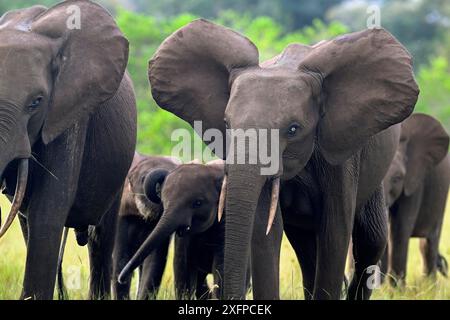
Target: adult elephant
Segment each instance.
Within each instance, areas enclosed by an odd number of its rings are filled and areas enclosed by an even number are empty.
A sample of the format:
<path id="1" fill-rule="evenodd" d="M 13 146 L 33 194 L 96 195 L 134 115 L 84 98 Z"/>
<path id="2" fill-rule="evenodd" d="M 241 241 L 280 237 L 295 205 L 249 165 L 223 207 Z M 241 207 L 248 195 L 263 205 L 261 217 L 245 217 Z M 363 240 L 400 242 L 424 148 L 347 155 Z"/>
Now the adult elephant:
<path id="1" fill-rule="evenodd" d="M 89 1 L 64 1 L 49 9 L 39 6 L 8 12 L 0 20 L 0 141 L 1 145 L 0 173 L 9 194 L 14 196 L 11 210 L 0 232 L 3 236 L 20 209 L 27 243 L 27 253 L 22 298 L 49 299 L 53 297 L 59 248 L 64 225 L 83 232 L 91 225 L 98 225 L 105 214 L 112 215 L 118 210 L 122 186 L 133 157 L 136 137 L 136 111 L 134 94 L 130 77 L 125 73 L 128 56 L 128 43 L 108 12 L 100 6 Z M 110 239 L 101 228 L 94 231 L 94 241 L 90 243 L 93 278 L 99 281 L 101 294 L 109 294 L 110 275 L 109 271 L 112 248 Z"/>
<path id="2" fill-rule="evenodd" d="M 263 166 L 261 159 L 255 164 L 234 164 L 231 158 L 227 159 L 224 189 L 226 193 L 226 223 L 224 273 L 224 295 L 230 299 L 242 299 L 245 295 L 245 277 L 248 258 L 251 253 L 254 299 L 279 299 L 279 257 L 283 226 L 278 204 L 280 180 L 296 183 L 291 202 L 300 194 L 306 202 L 296 212 L 295 205 L 285 214 L 289 237 L 299 255 L 303 249 L 313 247 L 318 249 L 306 251 L 308 262 L 302 263 L 305 285 L 315 299 L 336 299 L 340 297 L 348 244 L 352 231 L 357 264 L 355 277 L 350 287 L 350 297 L 366 298 L 371 293 L 364 280 L 368 275 L 363 272 L 369 266 L 377 263 L 385 247 L 387 233 L 381 182 L 394 155 L 400 126 L 390 127 L 405 119 L 413 110 L 419 91 L 413 77 L 410 54 L 383 28 L 348 34 L 312 47 L 298 44 L 291 44 L 278 56 L 260 67 L 257 48 L 251 41 L 236 32 L 204 20 L 196 20 L 176 32 L 164 41 L 149 64 L 149 77 L 153 95 L 158 105 L 194 125 L 194 120 L 201 120 L 204 130 L 217 128 L 225 135 L 225 129 L 273 129 L 279 131 L 279 141 L 271 141 L 280 151 L 278 172 L 269 176 L 260 174 Z M 310 231 L 302 234 L 302 212 L 311 217 Z M 249 157 L 249 151 L 239 155 Z M 204 140 L 209 143 L 208 134 Z"/>
<path id="3" fill-rule="evenodd" d="M 421 248 L 424 265 L 424 274 L 432 276 L 439 270 L 442 274 L 447 275 L 448 267 L 445 258 L 439 254 L 439 243 L 450 181 L 450 160 L 448 155 L 449 135 L 438 121 L 427 114 L 415 113 L 403 122 L 399 146 L 394 159 L 383 182 L 384 187 L 386 204 L 390 211 L 390 233 L 389 250 L 386 250 L 382 265 L 385 274 L 388 269 L 393 276 L 391 284 L 404 283 L 406 276 L 406 272 L 409 238 L 414 237 L 421 237 Z"/>

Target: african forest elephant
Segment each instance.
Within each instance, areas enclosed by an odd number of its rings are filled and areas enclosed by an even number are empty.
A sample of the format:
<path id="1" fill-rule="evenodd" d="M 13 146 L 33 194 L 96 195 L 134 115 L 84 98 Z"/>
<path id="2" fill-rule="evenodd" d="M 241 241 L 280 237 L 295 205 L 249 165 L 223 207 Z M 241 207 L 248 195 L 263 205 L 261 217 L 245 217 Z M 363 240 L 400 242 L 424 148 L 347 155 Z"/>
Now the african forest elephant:
<path id="1" fill-rule="evenodd" d="M 11 210 L 0 232 L 3 236 L 20 209 L 24 235 L 27 240 L 27 253 L 22 298 L 51 299 L 53 295 L 61 236 L 64 226 L 74 228 L 82 233 L 91 225 L 98 225 L 106 214 L 114 216 L 118 210 L 122 186 L 132 160 L 136 141 L 136 110 L 134 93 L 131 80 L 125 72 L 128 58 L 128 43 L 110 15 L 105 9 L 89 1 L 65 1 L 49 9 L 39 6 L 8 12 L 0 18 L 0 174 L 8 195 L 14 196 Z M 95 227 L 90 241 L 91 285 L 91 297 L 104 297 L 110 292 L 112 241 L 105 236 L 112 233 Z M 69 5 L 79 9 L 79 28 L 69 28 L 67 22 L 70 17 Z M 109 231 L 113 226 L 102 225 Z"/>
<path id="2" fill-rule="evenodd" d="M 448 155 L 449 137 L 442 125 L 433 117 L 418 113 L 412 115 L 402 123 L 401 138 L 395 157 L 383 181 L 386 203 L 390 212 L 390 231 L 389 250 L 386 250 L 383 267 L 385 273 L 389 262 L 389 269 L 394 278 L 390 279 L 394 285 L 398 281 L 403 284 L 406 276 L 407 257 L 409 238 L 414 237 L 422 238 L 420 243 L 424 264 L 424 274 L 433 276 L 438 270 L 445 275 L 447 274 L 447 263 L 444 257 L 439 254 L 439 244 L 450 180 L 450 160 Z"/>
<path id="3" fill-rule="evenodd" d="M 115 270 L 120 271 L 130 259 L 119 279 L 118 288 L 129 286 L 132 271 L 138 267 L 144 280 L 152 273 L 152 279 L 139 288 L 139 299 L 145 299 L 152 296 L 160 283 L 171 235 L 175 232 L 174 271 L 175 290 L 177 299 L 190 298 L 204 299 L 209 297 L 209 289 L 206 283 L 206 276 L 210 273 L 214 274 L 215 284 L 221 289 L 225 219 L 219 222 L 217 216 L 220 191 L 224 174 L 224 165 L 222 160 L 211 162 L 206 165 L 197 163 L 179 164 L 168 158 L 154 157 L 145 157 L 129 174 L 129 191 L 125 190 L 123 195 L 134 194 L 134 201 L 125 201 L 125 205 L 130 207 L 124 209 L 123 216 L 128 213 L 129 217 L 121 216 L 117 235 L 115 261 Z M 129 242 L 128 248 L 124 247 L 124 242 Z M 132 212 L 140 217 L 131 217 Z M 145 214 L 147 222 L 141 217 Z M 147 195 L 146 200 L 142 194 Z"/>
<path id="4" fill-rule="evenodd" d="M 235 157 L 227 157 L 224 188 L 226 217 L 224 261 L 224 295 L 228 300 L 245 298 L 245 277 L 248 258 L 251 254 L 254 299 L 279 299 L 279 258 L 283 226 L 298 255 L 302 269 L 306 296 L 318 299 L 336 299 L 340 297 L 349 238 L 353 235 L 357 274 L 350 287 L 350 298 L 367 298 L 371 292 L 366 285 L 364 269 L 378 262 L 386 244 L 387 230 L 381 183 L 395 152 L 400 128 L 397 124 L 410 115 L 414 108 L 419 91 L 413 76 L 410 54 L 393 36 L 383 29 L 373 29 L 346 35 L 311 46 L 291 44 L 282 53 L 265 64 L 259 65 L 258 50 L 250 40 L 231 30 L 204 20 L 196 20 L 177 31 L 163 42 L 149 63 L 149 77 L 153 96 L 159 106 L 185 120 L 193 126 L 196 120 L 202 121 L 203 132 L 214 127 L 224 136 L 247 132 L 249 137 L 258 129 L 274 130 L 280 136 L 263 149 L 279 151 L 279 169 L 274 174 L 262 175 L 263 163 L 261 154 L 255 159 L 250 152 L 227 148 Z M 283 218 L 278 205 L 281 179 L 287 192 L 282 195 Z M 245 158 L 245 164 L 236 164 L 238 157 Z M 213 138 L 214 151 L 219 150 L 217 140 Z M 204 137 L 206 144 L 212 141 L 209 134 Z"/>
<path id="5" fill-rule="evenodd" d="M 124 283 L 120 285 L 117 281 L 117 277 L 119 273 L 152 231 L 153 231 L 163 211 L 163 205 L 151 202 L 147 197 L 143 186 L 146 176 L 155 170 L 161 169 L 171 171 L 181 164 L 178 159 L 167 157 L 154 157 L 142 155 L 136 152 L 125 183 L 125 187 L 123 191 L 117 224 L 117 229 L 113 257 L 114 271 L 113 294 L 116 299 L 130 299 L 130 291 L 131 277 Z M 143 299 L 151 298 L 157 294 L 166 264 L 167 255 L 170 238 L 160 245 L 154 252 L 146 258 L 140 267 L 138 298 Z"/>

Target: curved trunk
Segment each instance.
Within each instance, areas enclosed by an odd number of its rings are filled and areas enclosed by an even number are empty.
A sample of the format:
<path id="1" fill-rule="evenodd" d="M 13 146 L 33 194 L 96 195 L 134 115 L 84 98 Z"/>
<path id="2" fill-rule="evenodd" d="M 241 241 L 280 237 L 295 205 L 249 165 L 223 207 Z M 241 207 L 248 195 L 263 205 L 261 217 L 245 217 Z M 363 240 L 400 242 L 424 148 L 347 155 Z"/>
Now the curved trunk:
<path id="1" fill-rule="evenodd" d="M 267 177 L 260 174 L 259 167 L 254 165 L 229 165 L 227 174 L 228 178 L 227 188 L 226 207 L 225 213 L 226 217 L 224 272 L 224 299 L 244 299 L 246 288 L 246 276 L 247 266 L 250 255 L 250 249 L 253 229 L 254 217 L 260 195 Z"/>
<path id="2" fill-rule="evenodd" d="M 176 218 L 169 213 L 165 213 L 162 215 L 160 220 L 155 228 L 146 239 L 120 273 L 118 280 L 119 283 L 123 284 L 129 276 L 138 266 L 142 264 L 145 259 L 156 249 L 174 233 L 180 225 Z"/>

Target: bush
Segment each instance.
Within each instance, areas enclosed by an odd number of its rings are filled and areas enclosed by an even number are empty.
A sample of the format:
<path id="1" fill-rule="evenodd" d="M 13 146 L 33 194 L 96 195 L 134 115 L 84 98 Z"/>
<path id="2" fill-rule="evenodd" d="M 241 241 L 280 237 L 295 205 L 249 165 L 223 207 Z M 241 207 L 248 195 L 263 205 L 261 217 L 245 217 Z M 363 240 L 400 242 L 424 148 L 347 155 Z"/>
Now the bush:
<path id="1" fill-rule="evenodd" d="M 447 58 L 440 56 L 431 59 L 429 64 L 421 67 L 417 75 L 417 82 L 419 83 L 420 93 L 415 112 L 422 112 L 432 115 L 441 121 L 448 131 L 450 132 L 450 66 Z"/>

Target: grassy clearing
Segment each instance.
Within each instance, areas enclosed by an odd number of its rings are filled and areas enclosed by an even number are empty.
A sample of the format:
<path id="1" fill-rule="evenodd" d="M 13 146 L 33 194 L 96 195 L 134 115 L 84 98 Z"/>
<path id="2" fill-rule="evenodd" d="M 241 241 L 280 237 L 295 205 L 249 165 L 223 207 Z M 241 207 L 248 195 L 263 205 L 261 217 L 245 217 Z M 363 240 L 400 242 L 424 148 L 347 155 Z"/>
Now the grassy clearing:
<path id="1" fill-rule="evenodd" d="M 419 241 L 413 238 L 410 242 L 410 250 L 408 266 L 407 286 L 403 289 L 394 289 L 385 284 L 374 292 L 373 299 L 450 299 L 450 280 L 438 275 L 437 279 L 425 279 L 422 275 L 422 263 L 419 248 Z M 6 236 L 0 240 L 0 300 L 9 299 L 17 299 L 20 294 L 22 283 L 26 251 L 19 224 L 16 220 Z M 75 284 L 74 288 L 69 288 L 68 292 L 71 299 L 87 299 L 89 268 L 87 247 L 79 247 L 76 243 L 73 232 L 70 232 L 64 260 L 64 267 L 65 279 L 69 286 Z M 303 299 L 303 293 L 300 269 L 296 257 L 287 240 L 285 238 L 282 245 L 281 278 L 281 299 Z M 157 299 L 173 299 L 174 295 L 172 282 L 173 276 L 170 263 L 164 275 L 162 288 Z M 450 262 L 450 218 L 447 212 L 441 243 L 441 252 Z M 9 209 L 9 202 L 3 196 L 0 200 L 3 213 L 3 222 Z M 76 287 L 76 280 L 80 277 L 79 288 Z M 136 286 L 134 282 L 132 289 L 134 294 Z M 171 249 L 169 260 L 170 262 L 173 253 Z M 450 205 L 446 209 L 450 212 Z"/>

